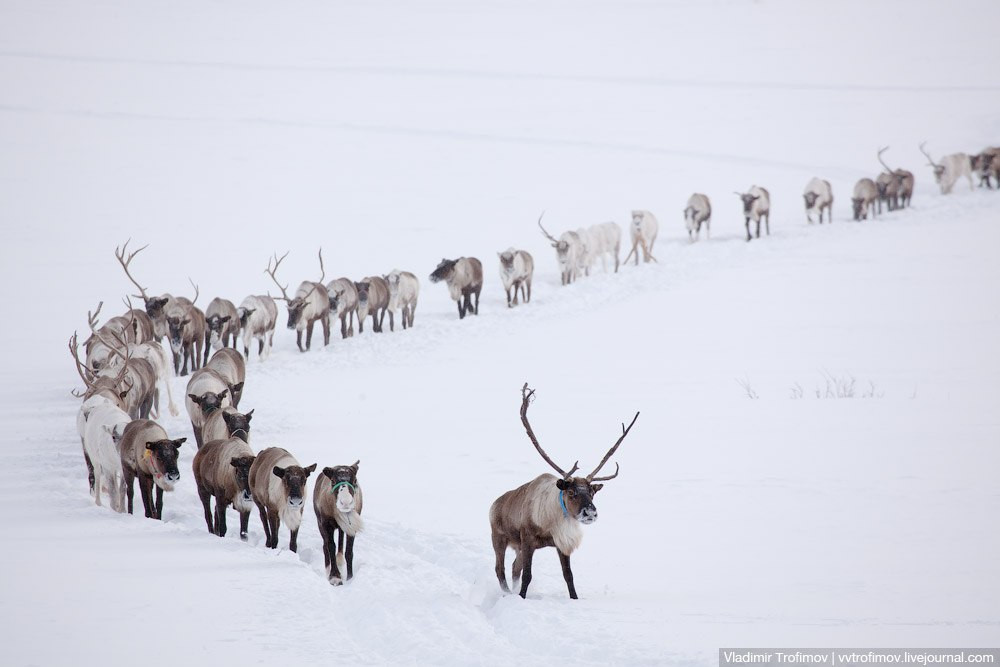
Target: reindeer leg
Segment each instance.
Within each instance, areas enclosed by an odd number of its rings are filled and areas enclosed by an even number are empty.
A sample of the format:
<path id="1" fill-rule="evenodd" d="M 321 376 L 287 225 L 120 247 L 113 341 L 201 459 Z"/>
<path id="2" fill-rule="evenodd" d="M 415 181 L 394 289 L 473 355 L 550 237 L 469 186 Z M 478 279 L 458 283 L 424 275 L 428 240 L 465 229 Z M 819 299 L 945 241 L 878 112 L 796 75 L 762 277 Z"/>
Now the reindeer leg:
<path id="1" fill-rule="evenodd" d="M 531 279 L 529 278 L 526 282 L 527 286 L 527 290 L 525 302 L 527 303 L 530 302 L 531 294 Z M 616 274 L 617 272 L 617 257 L 616 259 Z"/>
<path id="2" fill-rule="evenodd" d="M 298 330 L 297 331 L 297 345 L 300 352 L 305 352 L 305 350 L 302 345 L 302 331 Z"/>
<path id="3" fill-rule="evenodd" d="M 225 537 L 227 530 L 227 516 L 228 500 L 221 496 L 216 496 L 216 510 L 218 517 L 216 523 L 217 534 L 221 537 Z"/>
<path id="4" fill-rule="evenodd" d="M 310 321 L 307 325 L 306 334 L 306 350 L 311 350 L 311 340 L 313 333 L 314 325 L 314 321 Z"/>
<path id="5" fill-rule="evenodd" d="M 465 313 L 463 299 L 461 296 L 457 302 L 460 319 L 464 319 Z"/>
<path id="6" fill-rule="evenodd" d="M 349 313 L 345 314 L 341 314 L 339 319 L 340 319 L 342 339 L 347 339 L 347 326 L 346 319 L 345 315 L 349 315 Z"/>
<path id="7" fill-rule="evenodd" d="M 141 497 L 143 502 L 145 515 L 146 518 L 154 518 L 153 516 L 152 481 L 152 477 L 145 474 L 140 471 L 138 475 Z"/>
<path id="8" fill-rule="evenodd" d="M 248 526 L 250 514 L 250 510 L 240 511 L 240 537 L 242 541 L 247 541 L 248 537 Z"/>
<path id="9" fill-rule="evenodd" d="M 85 463 L 88 470 L 88 477 L 90 492 L 93 493 L 95 488 L 95 480 L 94 467 L 84 447 L 84 452 Z"/>
<path id="10" fill-rule="evenodd" d="M 293 553 L 297 553 L 297 542 L 298 528 L 290 531 L 290 537 L 289 548 Z"/>
<path id="11" fill-rule="evenodd" d="M 564 579 L 568 588 L 570 599 L 578 599 L 574 584 L 573 575 L 570 564 L 570 556 L 563 553 L 557 549 Z"/>
<path id="12" fill-rule="evenodd" d="M 269 510 L 268 519 L 270 527 L 271 540 L 269 547 L 273 549 L 276 549 L 278 545 L 278 541 L 280 524 L 280 517 L 276 511 L 270 512 Z"/>
<path id="13" fill-rule="evenodd" d="M 532 565 L 533 555 L 535 548 L 533 542 L 530 539 L 526 540 L 522 539 L 522 545 L 519 557 L 523 560 L 523 571 L 522 575 L 520 595 L 522 599 L 526 598 L 526 593 L 532 577 Z M 522 535 L 522 538 L 526 536 Z"/>
<path id="14" fill-rule="evenodd" d="M 746 239 L 748 242 L 752 240 L 752 237 L 749 228 L 749 217 L 745 218 L 745 224 L 747 239 Z"/>
<path id="15" fill-rule="evenodd" d="M 204 339 L 204 357 L 201 365 L 203 366 L 208 363 L 211 348 L 211 344 L 210 333 L 206 331 Z"/>
<path id="16" fill-rule="evenodd" d="M 765 219 L 766 233 L 768 237 L 770 235 L 769 226 L 769 210 L 768 212 L 765 216 Z M 758 232 L 759 230 L 759 222 L 758 224 Z"/>
<path id="17" fill-rule="evenodd" d="M 206 522 L 208 530 L 211 534 L 216 534 L 214 518 L 211 509 L 211 496 L 208 490 L 203 486 L 199 484 L 197 488 L 198 495 L 202 503 Z"/>
<path id="18" fill-rule="evenodd" d="M 271 534 L 265 505 L 258 501 L 254 501 L 258 508 L 263 527 L 265 534 L 265 546 L 270 549 L 271 543 Z"/>
<path id="19" fill-rule="evenodd" d="M 347 579 L 349 580 L 353 578 L 353 554 L 355 537 L 349 535 L 346 539 L 346 557 L 345 555 L 347 570 Z"/>
<path id="20" fill-rule="evenodd" d="M 127 511 L 129 514 L 133 514 L 134 489 L 134 482 L 135 476 L 131 470 L 123 466 L 123 483 L 125 484 L 125 488 L 127 500 Z"/>
<path id="21" fill-rule="evenodd" d="M 330 339 L 330 323 L 328 317 L 322 317 L 321 324 L 323 329 L 324 341 L 324 346 L 329 345 Z"/>
<path id="22" fill-rule="evenodd" d="M 156 496 L 156 505 L 155 510 L 156 514 L 155 518 L 162 521 L 163 497 L 163 489 L 159 486 L 155 486 Z"/>
<path id="23" fill-rule="evenodd" d="M 505 554 L 508 542 L 505 537 L 501 534 L 494 532 L 492 540 L 496 558 L 495 572 L 501 588 L 505 593 L 510 591 L 507 582 L 505 568 Z"/>

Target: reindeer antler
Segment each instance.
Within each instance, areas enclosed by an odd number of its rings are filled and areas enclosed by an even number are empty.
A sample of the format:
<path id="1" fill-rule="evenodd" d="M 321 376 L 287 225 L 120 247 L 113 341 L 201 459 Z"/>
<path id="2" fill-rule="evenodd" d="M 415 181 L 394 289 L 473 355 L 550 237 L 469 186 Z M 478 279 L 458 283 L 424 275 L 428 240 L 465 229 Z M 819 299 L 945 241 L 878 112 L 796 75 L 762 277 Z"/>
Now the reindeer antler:
<path id="1" fill-rule="evenodd" d="M 276 277 L 276 272 L 280 264 L 287 256 L 290 252 L 286 252 L 279 260 L 275 252 L 273 259 L 274 263 L 273 269 L 271 266 L 272 259 L 269 259 L 268 267 L 264 272 L 269 274 L 274 282 L 281 290 L 283 296 L 281 298 L 287 302 L 292 301 L 287 295 L 287 286 L 282 286 Z"/>
<path id="2" fill-rule="evenodd" d="M 320 246 L 318 255 L 319 257 L 319 261 L 321 269 L 321 277 L 318 282 L 323 283 L 325 276 L 325 269 L 323 260 L 322 255 L 322 249 Z"/>
<path id="3" fill-rule="evenodd" d="M 78 333 L 75 331 L 68 341 L 68 345 L 71 356 L 74 358 L 76 369 L 88 390 L 90 389 L 93 383 L 92 379 L 88 378 L 89 372 L 85 365 L 80 360 L 78 354 Z"/>
<path id="4" fill-rule="evenodd" d="M 619 471 L 619 467 L 616 461 L 616 470 L 614 474 L 606 477 L 594 477 L 607 462 L 623 441 L 639 416 L 639 412 L 637 412 L 632 421 L 627 428 L 622 424 L 623 433 L 616 443 L 607 453 L 594 471 L 587 476 L 588 482 L 599 481 L 606 481 L 617 477 Z"/>
<path id="5" fill-rule="evenodd" d="M 885 163 L 882 159 L 882 154 L 889 149 L 889 146 L 886 146 L 880 149 L 879 149 L 877 154 L 877 158 L 880 163 L 890 174 L 894 174 L 894 170 Z"/>
<path id="6" fill-rule="evenodd" d="M 541 223 L 542 218 L 545 212 L 544 210 L 539 217 L 537 223 L 545 237 L 549 239 L 554 246 L 558 245 L 558 241 L 550 234 L 544 228 Z"/>
<path id="7" fill-rule="evenodd" d="M 148 247 L 148 244 L 128 254 L 127 260 L 125 256 L 127 251 L 127 247 L 131 240 L 129 238 L 122 247 L 115 249 L 115 255 L 122 267 L 126 275 L 133 284 L 139 289 L 140 293 L 137 297 L 147 300 L 148 296 L 145 290 L 132 275 L 128 269 L 132 261 L 137 254 Z"/>
<path id="8" fill-rule="evenodd" d="M 922 153 L 926 156 L 929 161 L 929 165 L 935 167 L 939 166 L 933 160 L 931 156 L 926 151 L 924 148 L 926 141 L 920 143 L 919 148 Z"/>
<path id="9" fill-rule="evenodd" d="M 189 283 L 194 287 L 195 291 L 195 295 L 192 300 L 192 305 L 195 304 L 200 294 L 200 290 L 198 285 L 194 283 L 192 279 L 189 276 Z"/>
<path id="10" fill-rule="evenodd" d="M 522 388 L 522 405 L 520 411 L 521 419 L 529 438 L 534 446 L 545 461 L 553 468 L 565 479 L 569 479 L 578 468 L 578 461 L 574 463 L 573 467 L 567 472 L 563 471 L 559 466 L 555 464 L 542 448 L 534 434 L 527 417 L 527 410 L 531 399 L 534 394 L 534 390 L 530 390 L 526 382 Z"/>

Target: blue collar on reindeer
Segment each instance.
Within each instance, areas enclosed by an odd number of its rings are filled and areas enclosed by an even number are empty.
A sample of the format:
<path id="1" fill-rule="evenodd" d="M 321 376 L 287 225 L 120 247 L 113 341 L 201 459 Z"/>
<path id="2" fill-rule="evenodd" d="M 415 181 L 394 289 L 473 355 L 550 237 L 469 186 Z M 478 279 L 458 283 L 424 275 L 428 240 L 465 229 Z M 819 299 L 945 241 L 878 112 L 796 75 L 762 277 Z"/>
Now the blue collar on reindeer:
<path id="1" fill-rule="evenodd" d="M 341 481 L 331 486 L 330 493 L 334 493 L 338 488 L 342 486 L 346 486 L 350 487 L 351 491 L 355 491 L 355 487 L 348 481 Z"/>
<path id="2" fill-rule="evenodd" d="M 559 499 L 562 510 L 565 517 L 568 517 L 568 511 L 563 497 L 564 491 L 560 490 Z"/>

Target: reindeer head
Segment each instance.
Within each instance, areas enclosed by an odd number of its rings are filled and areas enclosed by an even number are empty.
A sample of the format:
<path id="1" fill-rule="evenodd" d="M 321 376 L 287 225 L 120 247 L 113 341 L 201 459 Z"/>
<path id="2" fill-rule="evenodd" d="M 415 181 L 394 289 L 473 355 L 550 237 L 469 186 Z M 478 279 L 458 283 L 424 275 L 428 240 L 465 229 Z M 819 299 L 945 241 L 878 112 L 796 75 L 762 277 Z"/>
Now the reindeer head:
<path id="1" fill-rule="evenodd" d="M 349 466 L 325 467 L 321 473 L 330 479 L 330 492 L 336 496 L 337 509 L 343 513 L 348 513 L 355 509 L 355 498 L 358 484 L 357 477 L 360 460 Z"/>
<path id="2" fill-rule="evenodd" d="M 190 323 L 190 319 L 186 317 L 174 316 L 167 316 L 170 343 L 171 347 L 175 353 L 180 353 L 183 345 L 183 336 L 184 328 Z"/>
<path id="3" fill-rule="evenodd" d="M 218 345 L 222 336 L 222 331 L 226 323 L 230 321 L 231 317 L 230 315 L 222 316 L 214 314 L 206 319 L 206 324 L 210 334 L 210 339 L 213 345 Z"/>
<path id="4" fill-rule="evenodd" d="M 241 328 L 247 326 L 250 316 L 254 313 L 256 309 L 249 309 L 241 306 L 238 310 Z"/>
<path id="5" fill-rule="evenodd" d="M 640 226 L 644 218 L 644 212 L 640 210 L 634 210 L 631 212 L 632 216 L 632 224 L 637 230 Z"/>
<path id="6" fill-rule="evenodd" d="M 292 299 L 287 301 L 288 317 L 287 327 L 290 331 L 296 329 L 307 303 L 308 294 L 306 297 L 297 296 Z"/>
<path id="7" fill-rule="evenodd" d="M 573 477 L 573 473 L 578 469 L 578 461 L 567 472 L 554 463 L 540 446 L 527 418 L 527 410 L 534 393 L 525 382 L 522 391 L 521 419 L 529 438 L 543 459 L 560 474 L 560 478 L 556 480 L 556 485 L 560 492 L 560 502 L 564 515 L 575 519 L 586 525 L 597 521 L 597 510 L 593 502 L 593 497 L 604 485 L 595 483 L 617 478 L 619 470 L 617 462 L 615 474 L 604 477 L 595 477 L 624 440 L 639 416 L 638 411 L 628 427 L 622 424 L 622 434 L 595 469 L 585 477 Z"/>
<path id="8" fill-rule="evenodd" d="M 148 459 L 154 474 L 154 480 L 157 485 L 166 490 L 171 490 L 180 478 L 179 470 L 177 465 L 178 459 L 178 448 L 187 438 L 165 439 L 147 442 L 145 446 Z"/>
<path id="9" fill-rule="evenodd" d="M 755 195 L 748 193 L 743 193 L 735 192 L 736 195 L 741 198 L 743 206 L 743 211 L 745 215 L 749 215 L 752 209 L 753 203 L 760 198 L 759 195 Z"/>
<path id="10" fill-rule="evenodd" d="M 361 282 L 356 282 L 355 285 L 358 295 L 358 301 L 359 305 L 367 304 L 369 300 L 370 283 L 366 280 Z"/>
<path id="11" fill-rule="evenodd" d="M 105 432 L 111 437 L 116 449 L 120 451 L 120 446 L 127 424 L 126 422 L 115 424 L 104 424 L 102 427 Z"/>
<path id="12" fill-rule="evenodd" d="M 443 280 L 446 281 L 450 280 L 454 272 L 457 260 L 449 260 L 443 258 L 434 271 L 430 274 L 429 278 L 432 283 L 436 283 Z"/>
<path id="13" fill-rule="evenodd" d="M 400 280 L 400 275 L 398 271 L 394 271 L 382 277 L 386 282 L 388 286 L 390 296 L 394 296 L 398 295 Z"/>
<path id="14" fill-rule="evenodd" d="M 156 320 L 163 314 L 163 309 L 169 301 L 169 297 L 153 297 L 144 299 L 146 313 L 148 314 L 150 318 Z"/>
<path id="15" fill-rule="evenodd" d="M 819 197 L 819 194 L 814 192 L 808 192 L 803 195 L 805 202 L 805 206 L 807 210 L 814 207 L 816 202 Z"/>
<path id="16" fill-rule="evenodd" d="M 514 257 L 514 253 L 511 249 L 506 251 L 497 253 L 500 260 L 502 271 L 510 273 L 513 269 Z"/>
<path id="17" fill-rule="evenodd" d="M 254 411 L 251 410 L 245 414 L 233 411 L 223 411 L 222 417 L 226 425 L 230 437 L 237 437 L 248 443 L 248 436 L 252 415 Z"/>
<path id="18" fill-rule="evenodd" d="M 299 466 L 290 466 L 286 468 L 282 468 L 277 466 L 273 467 L 273 474 L 282 480 L 282 484 L 285 490 L 289 506 L 294 509 L 299 509 L 303 507 L 306 482 L 308 477 L 316 468 L 316 463 L 304 468 Z"/>
<path id="19" fill-rule="evenodd" d="M 202 414 L 206 416 L 212 412 L 222 407 L 229 390 L 224 390 L 218 393 L 210 392 L 206 392 L 200 396 L 193 394 L 188 394 L 188 397 L 201 408 Z"/>
<path id="20" fill-rule="evenodd" d="M 252 501 L 252 495 L 249 482 L 249 475 L 250 469 L 255 458 L 252 454 L 238 457 L 232 457 L 230 463 L 234 469 L 234 473 L 241 501 L 244 506 L 248 506 Z"/>

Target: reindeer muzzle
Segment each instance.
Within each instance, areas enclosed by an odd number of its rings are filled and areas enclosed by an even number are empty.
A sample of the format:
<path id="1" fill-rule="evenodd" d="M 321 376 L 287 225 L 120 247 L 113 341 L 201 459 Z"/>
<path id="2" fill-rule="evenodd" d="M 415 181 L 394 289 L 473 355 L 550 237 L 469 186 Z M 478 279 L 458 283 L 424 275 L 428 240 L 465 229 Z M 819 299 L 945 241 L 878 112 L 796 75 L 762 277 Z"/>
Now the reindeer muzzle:
<path id="1" fill-rule="evenodd" d="M 597 508 L 592 505 L 583 508 L 578 515 L 578 520 L 584 524 L 591 524 L 597 521 L 598 515 Z"/>

